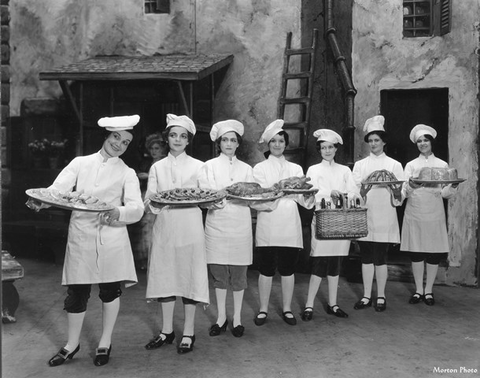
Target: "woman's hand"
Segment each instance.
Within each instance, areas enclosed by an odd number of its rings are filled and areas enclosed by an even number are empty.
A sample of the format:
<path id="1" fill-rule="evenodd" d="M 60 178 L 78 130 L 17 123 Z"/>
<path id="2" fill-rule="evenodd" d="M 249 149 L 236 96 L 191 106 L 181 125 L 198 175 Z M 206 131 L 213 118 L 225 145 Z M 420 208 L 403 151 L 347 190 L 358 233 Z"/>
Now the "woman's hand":
<path id="1" fill-rule="evenodd" d="M 109 211 L 103 212 L 100 215 L 102 222 L 109 225 L 119 220 L 120 212 L 118 208 L 115 208 Z"/>
<path id="2" fill-rule="evenodd" d="M 28 207 L 36 212 L 38 212 L 43 209 L 51 207 L 51 206 L 44 203 L 35 199 L 31 198 L 29 198 L 25 204 Z"/>
<path id="3" fill-rule="evenodd" d="M 334 202 L 340 198 L 343 198 L 343 194 L 340 191 L 336 190 L 332 190 L 330 196 L 333 201 L 334 199 Z"/>
<path id="4" fill-rule="evenodd" d="M 371 190 L 372 186 L 373 185 L 362 184 L 360 190 L 360 194 L 364 201 L 366 202 L 366 197 L 367 193 Z"/>
<path id="5" fill-rule="evenodd" d="M 412 178 L 409 178 L 408 185 L 413 189 L 417 189 L 423 186 L 423 184 L 420 184 L 413 181 Z"/>
<path id="6" fill-rule="evenodd" d="M 402 189 L 402 185 L 400 184 L 391 184 L 389 186 L 393 194 L 395 200 L 400 201 L 402 200 L 402 192 L 401 194 Z"/>

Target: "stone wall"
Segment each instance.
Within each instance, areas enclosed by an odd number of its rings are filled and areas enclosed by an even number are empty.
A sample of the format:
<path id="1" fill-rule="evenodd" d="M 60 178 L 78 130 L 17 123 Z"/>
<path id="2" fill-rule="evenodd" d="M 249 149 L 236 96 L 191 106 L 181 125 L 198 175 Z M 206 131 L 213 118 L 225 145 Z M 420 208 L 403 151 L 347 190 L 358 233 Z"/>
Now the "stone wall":
<path id="1" fill-rule="evenodd" d="M 358 92 L 356 97 L 355 112 L 358 125 L 362 125 L 367 118 L 379 113 L 380 105 L 380 91 L 386 89 L 404 89 L 449 88 L 449 147 L 450 165 L 459 169 L 459 177 L 468 177 L 467 181 L 460 185 L 458 195 L 448 203 L 448 223 L 451 252 L 449 258 L 450 267 L 447 271 L 446 282 L 450 284 L 477 285 L 479 280 L 475 273 L 477 253 L 478 209 L 478 135 L 479 131 L 478 74 L 479 25 L 480 3 L 476 0 L 453 1 L 452 31 L 443 37 L 416 38 L 402 39 L 403 9 L 402 0 L 392 0 L 379 3 L 375 0 L 355 0 L 353 11 L 353 79 Z M 368 154 L 367 145 L 362 142 L 363 133 L 357 129 L 356 158 L 360 159 Z"/>

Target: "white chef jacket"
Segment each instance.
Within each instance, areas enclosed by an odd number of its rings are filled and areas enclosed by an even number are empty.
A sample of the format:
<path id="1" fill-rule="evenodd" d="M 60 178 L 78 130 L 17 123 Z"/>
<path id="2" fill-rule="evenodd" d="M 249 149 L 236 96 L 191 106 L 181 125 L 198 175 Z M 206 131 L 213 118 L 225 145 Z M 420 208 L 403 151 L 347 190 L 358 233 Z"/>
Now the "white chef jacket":
<path id="1" fill-rule="evenodd" d="M 314 188 L 319 190 L 315 196 L 315 201 L 318 205 L 323 198 L 325 202 L 329 201 L 333 203 L 330 195 L 333 190 L 337 190 L 343 193 L 347 193 L 349 200 L 354 198 L 355 195 L 359 196 L 359 189 L 354 182 L 352 171 L 346 166 L 338 164 L 334 161 L 330 162 L 323 159 L 321 163 L 311 166 L 307 171 L 307 177 L 311 178 L 310 182 Z M 319 240 L 315 238 L 316 230 L 316 217 L 314 216 L 312 221 L 311 230 L 311 248 L 310 255 L 315 257 L 320 256 L 344 256 L 348 255 L 351 242 L 350 240 Z"/>
<path id="2" fill-rule="evenodd" d="M 205 228 L 205 236 L 207 255 L 207 263 L 211 264 L 232 265 L 252 265 L 252 253 L 253 247 L 251 213 L 250 209 L 247 204 L 229 200 L 222 209 L 210 209 L 207 214 Z M 200 187 L 219 190 L 238 182 L 253 182 L 252 167 L 234 157 L 230 158 L 222 152 L 218 157 L 207 161 L 201 170 L 199 177 Z"/>
<path id="3" fill-rule="evenodd" d="M 138 179 L 134 170 L 130 168 L 118 157 L 110 158 L 104 162 L 104 158 L 99 152 L 94 154 L 73 159 L 61 172 L 50 187 L 62 191 L 70 191 L 75 190 L 98 198 L 117 207 L 120 212 L 119 220 L 111 225 L 100 223 L 99 213 L 94 212 L 72 211 L 69 227 L 65 260 L 63 268 L 62 285 L 106 283 L 110 282 L 125 281 L 126 287 L 135 284 L 137 280 L 131 246 L 126 225 L 139 221 L 144 213 L 144 208 L 141 196 Z"/>
<path id="4" fill-rule="evenodd" d="M 424 167 L 448 168 L 448 164 L 432 154 L 427 158 L 421 155 L 408 163 L 405 168 L 405 181 L 402 191 L 407 200 L 402 228 L 402 238 L 400 250 L 404 251 L 415 252 L 443 253 L 450 252 L 443 199 L 448 199 L 452 197 L 456 194 L 457 190 L 450 185 L 443 186 L 439 185 L 431 185 L 422 187 L 414 190 L 407 184 L 410 177 L 418 177 L 420 169 Z"/>
<path id="5" fill-rule="evenodd" d="M 386 186 L 373 186 L 366 196 L 368 235 L 357 240 L 362 241 L 367 241 L 389 243 L 400 243 L 399 227 L 396 209 L 391 202 L 391 196 L 390 192 Z M 354 163 L 353 172 L 354 181 L 360 189 L 362 183 L 373 171 L 385 169 L 393 173 L 398 180 L 403 180 L 404 174 L 403 169 L 400 163 L 383 153 L 378 156 L 372 153 L 367 157 Z"/>
<path id="6" fill-rule="evenodd" d="M 172 296 L 180 296 L 204 303 L 209 304 L 209 294 L 204 232 L 201 211 L 196 205 L 195 207 L 167 207 L 158 212 L 149 206 L 150 210 L 157 214 L 152 233 L 152 244 L 149 263 L 146 298 L 160 298 Z M 146 205 L 150 203 L 150 197 L 161 191 L 179 188 L 187 188 L 198 187 L 198 175 L 204 163 L 189 156 L 185 152 L 176 157 L 169 153 L 167 157 L 157 162 L 150 168 L 145 201 Z"/>
<path id="7" fill-rule="evenodd" d="M 301 220 L 298 212 L 297 203 L 305 207 L 312 207 L 313 203 L 309 206 L 305 201 L 303 195 L 293 195 L 280 198 L 278 201 L 278 205 L 274 211 L 259 211 L 257 215 L 256 236 L 256 247 L 274 246 L 281 247 L 303 248 L 303 241 Z M 287 161 L 283 155 L 279 158 L 269 154 L 268 159 L 257 164 L 253 170 L 254 180 L 264 188 L 270 187 L 282 179 L 295 176 L 299 177 L 303 176 L 303 169 L 297 164 Z"/>

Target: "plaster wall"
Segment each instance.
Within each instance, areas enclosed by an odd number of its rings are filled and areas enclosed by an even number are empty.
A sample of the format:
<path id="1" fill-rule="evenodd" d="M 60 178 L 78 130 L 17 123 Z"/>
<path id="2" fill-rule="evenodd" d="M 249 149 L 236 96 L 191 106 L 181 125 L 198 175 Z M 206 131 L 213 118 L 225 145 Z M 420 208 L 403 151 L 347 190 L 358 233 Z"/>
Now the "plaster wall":
<path id="1" fill-rule="evenodd" d="M 284 0 L 234 0 L 230 1 L 202 0 L 171 1 L 171 14 L 144 14 L 143 1 L 135 0 L 105 0 L 101 1 L 47 0 L 37 2 L 18 0 L 11 4 L 12 85 L 11 116 L 19 116 L 22 99 L 30 97 L 59 98 L 62 94 L 58 83 L 53 81 L 39 81 L 38 73 L 47 68 L 68 64 L 99 55 L 144 55 L 180 53 L 185 54 L 204 54 L 217 53 L 234 54 L 234 60 L 218 92 L 214 120 L 235 118 L 245 123 L 246 129 L 245 142 L 240 151 L 241 158 L 252 164 L 263 159 L 262 152 L 256 142 L 267 124 L 274 120 L 276 115 L 276 103 L 280 90 L 283 54 L 287 32 L 293 32 L 293 47 L 298 46 L 300 39 L 300 2 Z"/>
<path id="2" fill-rule="evenodd" d="M 352 69 L 355 87 L 358 91 L 355 103 L 355 111 L 358 124 L 356 139 L 356 160 L 368 155 L 368 146 L 364 143 L 362 130 L 365 120 L 380 112 L 380 91 L 386 89 L 449 88 L 449 164 L 458 169 L 460 177 L 469 178 L 466 182 L 460 185 L 458 195 L 449 201 L 448 210 L 449 215 L 448 226 L 451 249 L 446 279 L 447 284 L 475 285 L 479 282 L 475 276 L 478 220 L 478 193 L 477 189 L 478 169 L 478 147 L 479 105 L 477 96 L 479 92 L 478 83 L 478 69 L 479 25 L 480 3 L 476 0 L 454 1 L 451 33 L 441 37 L 415 38 L 403 38 L 402 32 L 403 16 L 402 0 L 392 0 L 380 2 L 373 0 L 355 0 L 353 7 L 353 38 Z"/>

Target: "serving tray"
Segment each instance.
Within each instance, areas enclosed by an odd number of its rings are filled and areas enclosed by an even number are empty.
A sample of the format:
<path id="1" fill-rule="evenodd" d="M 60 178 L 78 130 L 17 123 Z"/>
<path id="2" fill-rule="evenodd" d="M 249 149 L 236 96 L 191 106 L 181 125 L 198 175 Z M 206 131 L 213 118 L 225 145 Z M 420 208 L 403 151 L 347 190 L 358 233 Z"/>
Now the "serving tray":
<path id="1" fill-rule="evenodd" d="M 99 212 L 108 211 L 114 209 L 114 205 L 108 204 L 93 196 L 71 192 L 60 192 L 52 189 L 42 188 L 26 189 L 26 194 L 30 197 L 41 202 L 61 209 L 70 210 L 90 212 Z"/>

